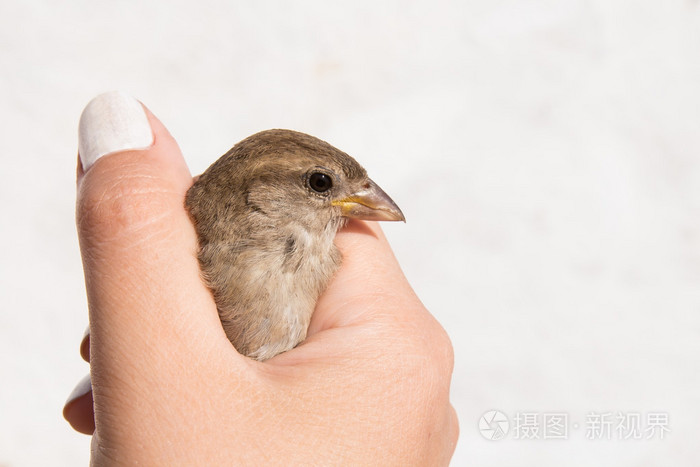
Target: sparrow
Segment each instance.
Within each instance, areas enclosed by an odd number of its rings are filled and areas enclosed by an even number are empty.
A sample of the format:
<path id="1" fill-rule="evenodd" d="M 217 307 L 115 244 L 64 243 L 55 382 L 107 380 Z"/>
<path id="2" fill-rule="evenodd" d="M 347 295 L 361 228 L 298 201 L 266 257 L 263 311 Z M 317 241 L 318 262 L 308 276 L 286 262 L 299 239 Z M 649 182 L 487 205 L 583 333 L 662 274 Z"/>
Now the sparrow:
<path id="1" fill-rule="evenodd" d="M 390 197 L 368 177 L 366 170 L 350 156 L 318 138 L 290 130 L 274 129 L 257 133 L 239 142 L 198 177 L 186 194 L 185 204 L 198 236 L 198 259 L 204 282 L 212 292 L 223 328 L 228 338 L 238 352 L 261 362 L 293 348 L 304 340 L 317 300 L 341 264 L 341 255 L 334 243 L 336 233 L 348 219 L 379 221 L 406 221 L 403 213 Z"/>

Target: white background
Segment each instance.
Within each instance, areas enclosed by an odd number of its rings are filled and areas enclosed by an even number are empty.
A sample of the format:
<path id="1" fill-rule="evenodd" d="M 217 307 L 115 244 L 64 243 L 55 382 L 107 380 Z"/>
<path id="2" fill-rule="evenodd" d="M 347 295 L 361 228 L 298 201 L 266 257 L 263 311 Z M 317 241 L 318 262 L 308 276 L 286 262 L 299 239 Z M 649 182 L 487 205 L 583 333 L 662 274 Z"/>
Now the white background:
<path id="1" fill-rule="evenodd" d="M 85 465 L 89 456 L 89 437 L 73 433 L 60 414 L 65 397 L 89 367 L 79 359 L 78 344 L 88 320 L 74 222 L 77 121 L 86 101 L 104 90 L 121 89 L 140 99 L 158 115 L 178 140 L 194 174 L 199 172 L 237 141 L 259 129 L 289 127 L 318 136 L 355 156 L 404 210 L 409 223 L 385 226 L 399 259 L 418 294 L 450 334 L 457 354 L 451 395 L 462 424 L 453 466 L 691 466 L 700 460 L 700 156 L 700 6 L 696 0 L 533 0 L 293 2 L 2 1 L 0 7 L 0 156 L 2 163 L 0 241 L 0 466 Z M 495 408 L 511 417 L 520 412 L 569 414 L 569 440 L 484 440 L 476 427 L 480 415 Z M 586 440 L 587 413 L 668 413 L 670 431 L 663 440 Z"/>

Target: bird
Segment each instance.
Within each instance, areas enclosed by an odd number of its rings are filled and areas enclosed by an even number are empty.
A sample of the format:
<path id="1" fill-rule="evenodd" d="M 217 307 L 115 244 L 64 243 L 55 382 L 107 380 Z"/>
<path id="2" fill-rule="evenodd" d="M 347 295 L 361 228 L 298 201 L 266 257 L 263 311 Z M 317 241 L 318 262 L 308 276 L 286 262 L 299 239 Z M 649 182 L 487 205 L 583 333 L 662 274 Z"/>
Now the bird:
<path id="1" fill-rule="evenodd" d="M 195 179 L 185 196 L 185 206 L 194 225 L 198 240 L 197 256 L 203 280 L 212 293 L 225 334 L 238 352 L 255 360 L 264 361 L 295 347 L 304 340 L 317 300 L 341 265 L 343 257 L 334 243 L 335 234 L 350 219 L 377 221 L 405 221 L 404 215 L 396 204 L 367 174 L 366 170 L 352 157 L 321 139 L 293 130 L 273 129 L 259 132 L 240 141 Z"/>

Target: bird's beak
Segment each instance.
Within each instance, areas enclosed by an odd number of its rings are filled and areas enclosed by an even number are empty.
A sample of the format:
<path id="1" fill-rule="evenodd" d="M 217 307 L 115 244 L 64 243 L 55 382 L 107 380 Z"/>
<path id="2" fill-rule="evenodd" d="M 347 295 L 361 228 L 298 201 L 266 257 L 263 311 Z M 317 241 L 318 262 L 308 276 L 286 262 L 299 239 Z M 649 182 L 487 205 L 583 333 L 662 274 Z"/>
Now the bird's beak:
<path id="1" fill-rule="evenodd" d="M 332 205 L 340 207 L 342 216 L 356 219 L 378 221 L 401 221 L 405 222 L 405 218 L 400 209 L 388 195 L 376 184 L 370 179 L 368 183 L 360 190 L 342 199 L 332 201 Z"/>

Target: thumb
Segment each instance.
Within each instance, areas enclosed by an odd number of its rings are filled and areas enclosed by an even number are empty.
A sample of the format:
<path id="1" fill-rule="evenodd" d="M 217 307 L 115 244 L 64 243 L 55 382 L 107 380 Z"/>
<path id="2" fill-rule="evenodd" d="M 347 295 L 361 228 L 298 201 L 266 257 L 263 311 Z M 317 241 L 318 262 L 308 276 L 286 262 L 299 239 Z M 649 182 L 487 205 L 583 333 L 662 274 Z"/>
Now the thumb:
<path id="1" fill-rule="evenodd" d="M 81 118 L 76 220 L 84 269 L 90 317 L 90 362 L 96 416 L 102 407 L 101 402 L 137 394 L 158 394 L 162 391 L 148 391 L 168 383 L 169 378 L 182 378 L 182 368 L 195 368 L 203 352 L 211 355 L 211 344 L 220 341 L 224 350 L 230 348 L 220 325 L 213 300 L 201 281 L 196 256 L 197 239 L 183 204 L 186 191 L 192 183 L 192 178 L 176 143 L 160 121 L 134 99 L 121 93 L 108 93 L 99 96 L 88 104 Z M 193 365 L 182 365 L 190 359 Z"/>

